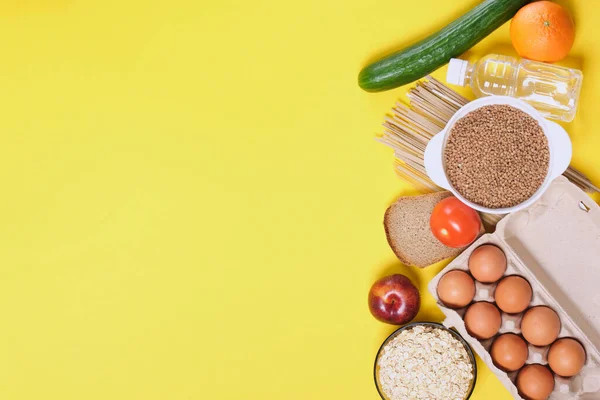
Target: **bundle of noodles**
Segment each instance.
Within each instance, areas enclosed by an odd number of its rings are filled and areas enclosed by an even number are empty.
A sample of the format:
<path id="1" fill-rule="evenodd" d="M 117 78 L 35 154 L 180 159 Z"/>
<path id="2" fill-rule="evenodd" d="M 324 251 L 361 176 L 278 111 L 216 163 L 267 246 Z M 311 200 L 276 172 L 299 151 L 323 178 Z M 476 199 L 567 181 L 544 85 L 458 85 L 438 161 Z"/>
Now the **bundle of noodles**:
<path id="1" fill-rule="evenodd" d="M 416 87 L 408 91 L 409 105 L 397 102 L 393 109 L 390 116 L 386 116 L 383 125 L 385 129 L 383 135 L 375 139 L 394 149 L 396 173 L 423 192 L 430 192 L 442 190 L 431 181 L 426 173 L 423 158 L 425 149 L 429 140 L 444 128 L 449 119 L 463 106 L 470 101 L 430 76 L 427 76 L 425 80 L 419 81 Z M 572 167 L 568 167 L 564 174 L 570 181 L 588 193 L 600 192 L 584 175 Z M 483 214 L 484 222 L 489 226 L 493 226 L 503 217 L 498 215 Z"/>

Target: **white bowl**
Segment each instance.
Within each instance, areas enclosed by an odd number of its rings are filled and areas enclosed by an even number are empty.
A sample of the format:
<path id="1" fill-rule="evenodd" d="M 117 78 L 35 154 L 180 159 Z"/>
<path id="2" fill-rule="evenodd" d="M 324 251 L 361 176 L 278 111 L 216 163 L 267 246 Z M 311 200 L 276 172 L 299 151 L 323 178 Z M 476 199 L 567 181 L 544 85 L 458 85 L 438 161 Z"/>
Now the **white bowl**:
<path id="1" fill-rule="evenodd" d="M 535 108 L 520 100 L 505 96 L 491 96 L 477 99 L 460 108 L 449 121 L 444 129 L 432 138 L 425 149 L 424 160 L 427 173 L 431 180 L 437 185 L 452 192 L 462 202 L 479 211 L 492 214 L 508 214 L 526 208 L 538 199 L 546 190 L 554 179 L 562 174 L 569 166 L 572 154 L 572 147 L 570 139 L 566 131 L 556 123 L 545 119 Z M 487 105 L 509 105 L 519 109 L 537 120 L 548 140 L 550 156 L 548 173 L 543 183 L 531 197 L 523 202 L 512 207 L 502 208 L 487 208 L 469 201 L 462 196 L 450 183 L 446 175 L 444 164 L 444 149 L 449 133 L 455 122 L 470 112 Z"/>

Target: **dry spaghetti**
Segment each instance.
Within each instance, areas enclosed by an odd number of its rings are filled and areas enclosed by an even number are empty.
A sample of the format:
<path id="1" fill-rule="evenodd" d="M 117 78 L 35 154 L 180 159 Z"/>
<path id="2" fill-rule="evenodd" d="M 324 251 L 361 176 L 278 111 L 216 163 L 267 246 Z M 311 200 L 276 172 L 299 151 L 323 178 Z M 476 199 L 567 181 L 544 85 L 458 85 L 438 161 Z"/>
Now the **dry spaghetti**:
<path id="1" fill-rule="evenodd" d="M 407 93 L 409 104 L 397 102 L 391 111 L 391 115 L 386 117 L 383 125 L 385 129 L 383 135 L 376 140 L 394 149 L 396 173 L 423 192 L 430 192 L 442 190 L 429 179 L 426 172 L 423 159 L 424 152 L 428 142 L 434 135 L 441 131 L 452 116 L 463 106 L 470 101 L 431 76 L 427 76 L 425 80 L 419 81 L 416 86 Z M 600 192 L 599 188 L 595 186 L 581 173 L 570 166 L 563 175 L 583 190 L 589 192 Z M 498 222 L 501 216 L 486 214 L 482 216 L 487 224 L 494 225 Z"/>

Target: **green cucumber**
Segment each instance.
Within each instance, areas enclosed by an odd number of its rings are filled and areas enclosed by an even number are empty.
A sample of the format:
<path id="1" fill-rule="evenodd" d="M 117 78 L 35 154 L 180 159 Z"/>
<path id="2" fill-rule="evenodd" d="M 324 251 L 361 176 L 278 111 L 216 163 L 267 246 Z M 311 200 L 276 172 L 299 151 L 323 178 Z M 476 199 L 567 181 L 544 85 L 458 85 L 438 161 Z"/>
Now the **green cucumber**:
<path id="1" fill-rule="evenodd" d="M 391 89 L 410 83 L 429 74 L 446 63 L 452 58 L 461 55 L 514 16 L 519 9 L 532 0 L 486 0 L 439 31 L 416 43 L 402 50 L 388 56 L 364 68 L 360 73 L 358 79 L 359 86 L 366 91 L 375 92 Z"/>

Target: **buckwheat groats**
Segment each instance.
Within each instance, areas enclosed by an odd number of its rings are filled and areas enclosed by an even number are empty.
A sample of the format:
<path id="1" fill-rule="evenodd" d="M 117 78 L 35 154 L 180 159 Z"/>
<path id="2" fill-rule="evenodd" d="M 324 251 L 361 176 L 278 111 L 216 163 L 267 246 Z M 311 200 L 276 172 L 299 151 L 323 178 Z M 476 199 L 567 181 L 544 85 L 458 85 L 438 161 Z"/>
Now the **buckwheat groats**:
<path id="1" fill-rule="evenodd" d="M 444 163 L 447 176 L 454 189 L 469 201 L 488 208 L 503 208 L 515 206 L 530 198 L 543 183 L 548 172 L 550 155 L 548 141 L 542 129 L 536 120 L 525 112 L 508 105 L 490 105 L 476 109 L 457 121 L 450 130 L 444 153 Z"/>

